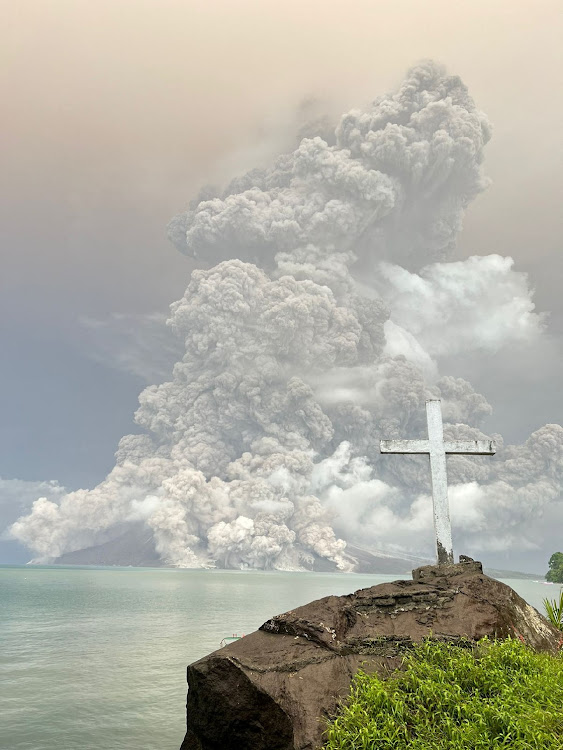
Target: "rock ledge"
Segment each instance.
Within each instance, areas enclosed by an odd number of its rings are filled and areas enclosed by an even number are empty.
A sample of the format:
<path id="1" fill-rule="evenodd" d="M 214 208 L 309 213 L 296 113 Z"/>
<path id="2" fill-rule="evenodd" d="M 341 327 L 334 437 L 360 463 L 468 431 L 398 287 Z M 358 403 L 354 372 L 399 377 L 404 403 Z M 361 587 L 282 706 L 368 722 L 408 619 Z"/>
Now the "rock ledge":
<path id="1" fill-rule="evenodd" d="M 461 556 L 459 564 L 421 567 L 413 571 L 413 579 L 381 584 L 344 596 L 329 596 L 270 619 L 252 634 L 203 658 L 188 667 L 187 733 L 180 750 L 315 750 L 321 746 L 325 720 L 334 713 L 341 698 L 345 697 L 354 674 L 359 668 L 384 674 L 400 666 L 402 653 L 426 637 L 453 643 L 472 643 L 486 636 L 493 638 L 518 637 L 534 649 L 555 653 L 560 645 L 561 634 L 508 586 L 483 574 L 481 563 Z"/>

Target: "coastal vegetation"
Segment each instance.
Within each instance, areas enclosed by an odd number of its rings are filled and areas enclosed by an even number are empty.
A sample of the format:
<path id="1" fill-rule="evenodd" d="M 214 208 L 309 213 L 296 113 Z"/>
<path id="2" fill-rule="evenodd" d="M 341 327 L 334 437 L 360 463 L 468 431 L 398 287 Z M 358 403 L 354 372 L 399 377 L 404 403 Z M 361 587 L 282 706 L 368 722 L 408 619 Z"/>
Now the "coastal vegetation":
<path id="1" fill-rule="evenodd" d="M 408 750 L 499 750 L 504 747 L 513 750 L 563 750 L 563 657 L 534 652 L 518 640 L 492 642 L 485 639 L 474 647 L 444 644 L 428 640 L 416 646 L 405 658 L 402 669 L 393 673 L 386 679 L 360 671 L 355 678 L 348 701 L 327 729 L 325 750 Z"/>
<path id="2" fill-rule="evenodd" d="M 556 552 L 551 557 L 549 561 L 549 570 L 546 575 L 546 579 L 548 582 L 563 583 L 563 552 Z"/>
<path id="3" fill-rule="evenodd" d="M 546 598 L 543 601 L 547 617 L 553 626 L 563 631 L 563 589 L 561 589 L 559 593 L 559 599 L 550 600 Z"/>

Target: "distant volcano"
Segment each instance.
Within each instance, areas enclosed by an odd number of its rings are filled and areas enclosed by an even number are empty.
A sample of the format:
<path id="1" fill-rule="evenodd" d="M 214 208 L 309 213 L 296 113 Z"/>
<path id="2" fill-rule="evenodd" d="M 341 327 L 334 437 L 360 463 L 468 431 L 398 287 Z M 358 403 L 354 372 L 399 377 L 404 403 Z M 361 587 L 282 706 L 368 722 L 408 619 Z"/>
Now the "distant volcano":
<path id="1" fill-rule="evenodd" d="M 66 553 L 54 560 L 54 564 L 71 565 L 123 566 L 154 567 L 169 567 L 157 553 L 152 532 L 141 523 L 136 523 L 116 538 L 111 541 L 84 549 Z M 346 551 L 354 561 L 354 573 L 378 573 L 403 574 L 422 564 L 427 564 L 429 560 L 412 557 L 408 559 L 397 556 L 389 556 L 383 553 L 378 554 L 348 544 Z M 317 555 L 312 556 L 306 550 L 302 550 L 303 554 L 301 561 L 304 569 L 319 572 L 332 572 L 337 570 L 336 565 Z M 217 567 L 223 567 L 220 563 Z"/>

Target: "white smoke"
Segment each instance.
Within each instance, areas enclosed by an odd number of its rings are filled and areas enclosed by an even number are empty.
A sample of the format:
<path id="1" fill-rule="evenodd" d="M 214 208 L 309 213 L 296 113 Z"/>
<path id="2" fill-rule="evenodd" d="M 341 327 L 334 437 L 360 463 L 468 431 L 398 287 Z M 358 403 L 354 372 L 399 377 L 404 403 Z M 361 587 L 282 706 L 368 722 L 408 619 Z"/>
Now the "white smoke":
<path id="1" fill-rule="evenodd" d="M 427 354 L 436 357 L 477 350 L 494 351 L 514 343 L 536 341 L 543 328 L 543 318 L 535 313 L 526 274 L 512 271 L 513 259 L 495 255 L 470 257 L 464 261 L 431 264 L 415 275 L 397 265 L 381 264 L 378 277 L 375 282 L 382 297 L 392 308 L 392 321 L 407 331 Z"/>
<path id="2" fill-rule="evenodd" d="M 31 511 L 33 503 L 41 496 L 57 502 L 66 494 L 66 489 L 54 481 L 28 481 L 17 479 L 7 479 L 0 477 L 0 542 L 9 539 L 8 528 L 18 517 Z"/>
<path id="3" fill-rule="evenodd" d="M 449 458 L 448 471 L 450 481 L 449 494 L 452 521 L 457 539 L 468 553 L 497 552 L 512 548 L 523 550 L 537 548 L 547 536 L 560 541 L 560 526 L 550 530 L 551 511 L 560 507 L 563 482 L 563 428 L 559 425 L 547 425 L 532 434 L 523 446 L 505 446 L 499 441 L 499 454 L 494 460 L 458 456 Z M 373 545 L 391 550 L 419 548 L 413 540 L 420 534 L 431 540 L 433 523 L 431 497 L 422 491 L 413 502 L 411 493 L 403 486 L 392 485 L 375 476 L 376 470 L 362 459 L 353 457 L 349 445 L 343 444 L 335 454 L 316 465 L 313 474 L 315 489 L 325 505 L 335 511 L 334 529 L 339 533 L 360 543 Z M 446 429 L 447 437 L 454 439 L 469 439 L 482 437 L 479 432 L 467 427 L 449 425 Z M 413 462 L 419 471 L 418 486 L 422 488 L 428 473 L 428 459 L 415 458 Z M 417 486 L 416 477 L 410 476 L 410 488 Z"/>
<path id="4" fill-rule="evenodd" d="M 117 465 L 97 488 L 69 493 L 57 502 L 41 499 L 11 530 L 43 560 L 111 538 L 119 524 L 142 519 L 153 531 L 157 550 L 165 562 L 176 566 L 298 567 L 317 555 L 349 568 L 344 539 L 394 550 L 432 550 L 428 467 L 422 457 L 379 457 L 378 438 L 424 436 L 424 402 L 429 396 L 442 398 L 446 433 L 453 438 L 483 438 L 478 428 L 492 407 L 463 379 L 440 374 L 440 358 L 459 351 L 481 354 L 540 338 L 544 321 L 536 314 L 525 275 L 512 270 L 512 260 L 495 255 L 450 262 L 466 206 L 487 184 L 481 165 L 491 128 L 460 80 L 429 61 L 411 70 L 400 90 L 342 118 L 333 139 L 304 138 L 295 151 L 278 157 L 271 168 L 257 169 L 233 181 L 221 195 L 206 191 L 169 225 L 170 236 L 179 249 L 211 267 L 194 271 L 183 298 L 171 306 L 170 326 L 185 351 L 170 380 L 142 391 L 136 421 L 147 433 L 123 438 L 116 453 Z M 550 424 L 533 434 L 525 446 L 504 448 L 497 459 L 454 457 L 449 464 L 454 522 L 466 548 L 538 544 L 537 516 L 561 501 L 563 429 Z"/>

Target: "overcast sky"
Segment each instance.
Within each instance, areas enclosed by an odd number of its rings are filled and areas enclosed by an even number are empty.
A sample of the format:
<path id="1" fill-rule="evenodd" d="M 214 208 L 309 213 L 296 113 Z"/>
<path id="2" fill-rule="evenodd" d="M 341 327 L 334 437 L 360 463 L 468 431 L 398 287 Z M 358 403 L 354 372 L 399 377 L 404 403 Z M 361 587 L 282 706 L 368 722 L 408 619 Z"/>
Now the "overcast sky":
<path id="1" fill-rule="evenodd" d="M 486 170 L 493 184 L 469 209 L 458 257 L 494 252 L 515 257 L 516 269 L 530 272 L 538 310 L 550 312 L 550 335 L 563 337 L 563 264 L 560 250 L 562 190 L 561 136 L 562 6 L 557 0 L 477 0 L 453 3 L 449 0 L 349 0 L 345 3 L 259 0 L 20 0 L 1 6 L 0 91 L 3 111 L 1 157 L 1 315 L 2 387 L 0 391 L 0 476 L 9 480 L 56 480 L 68 488 L 94 486 L 111 467 L 118 438 L 134 430 L 132 416 L 144 378 L 115 366 L 115 350 L 127 332 L 134 336 L 137 317 L 162 312 L 183 293 L 192 265 L 165 240 L 166 224 L 205 183 L 218 183 L 267 159 L 292 138 L 306 107 L 336 115 L 396 86 L 409 66 L 423 57 L 437 59 L 463 78 L 476 102 L 494 124 L 493 138 L 486 151 Z M 528 393 L 515 372 L 518 388 L 506 382 L 506 371 L 467 374 L 496 407 L 497 430 L 518 441 L 546 422 L 561 422 L 563 411 L 560 384 L 531 362 Z"/>

